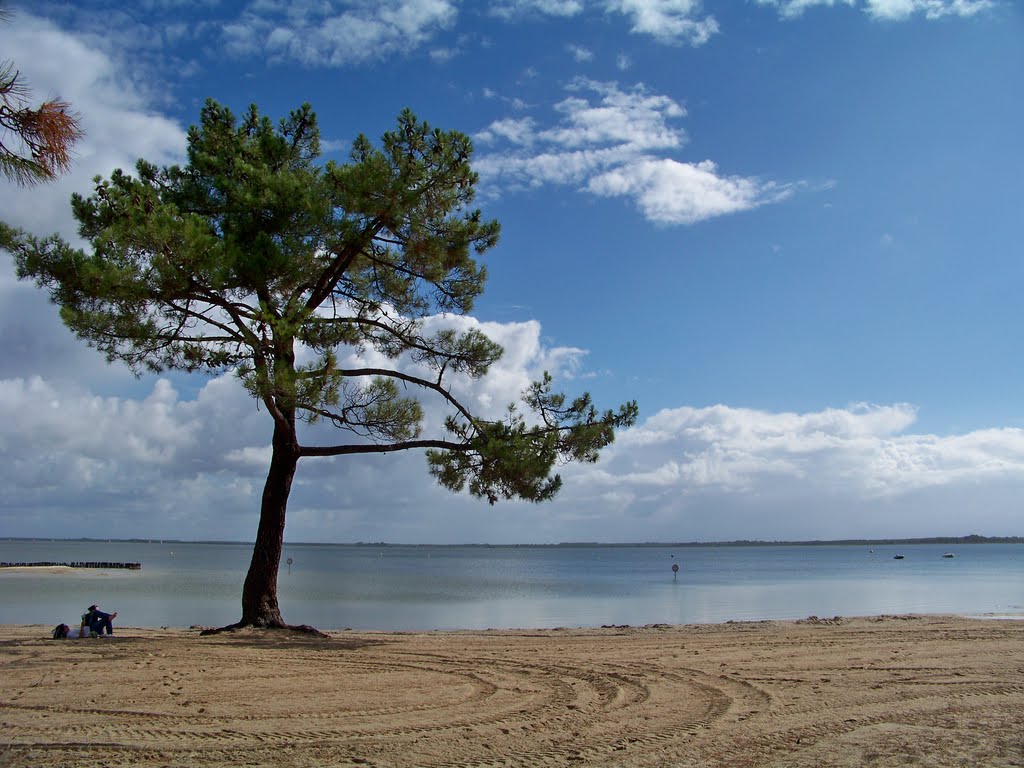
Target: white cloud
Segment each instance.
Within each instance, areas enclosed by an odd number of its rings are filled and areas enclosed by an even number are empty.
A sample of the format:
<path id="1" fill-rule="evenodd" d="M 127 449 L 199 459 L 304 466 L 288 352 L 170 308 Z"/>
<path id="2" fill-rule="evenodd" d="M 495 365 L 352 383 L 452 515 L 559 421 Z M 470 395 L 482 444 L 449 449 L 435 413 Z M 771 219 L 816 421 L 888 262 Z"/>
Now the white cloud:
<path id="1" fill-rule="evenodd" d="M 347 153 L 351 150 L 352 144 L 352 140 L 332 139 L 327 139 L 321 138 L 320 144 L 321 151 L 325 154 L 330 153 Z"/>
<path id="2" fill-rule="evenodd" d="M 594 55 L 592 51 L 579 45 L 569 44 L 566 48 L 574 60 L 581 63 L 591 61 Z"/>
<path id="3" fill-rule="evenodd" d="M 826 6 L 831 7 L 837 5 L 841 5 L 851 7 L 855 6 L 857 0 L 757 0 L 757 4 L 767 6 L 778 7 L 780 16 L 784 18 L 794 18 L 803 14 L 807 9 L 818 6 Z"/>
<path id="4" fill-rule="evenodd" d="M 989 0 L 866 0 L 866 11 L 872 18 L 884 20 L 904 20 L 915 14 L 922 14 L 928 19 L 936 19 L 948 16 L 969 17 L 994 7 L 994 3 Z"/>
<path id="5" fill-rule="evenodd" d="M 622 434 L 596 467 L 571 467 L 564 499 L 554 502 L 559 516 L 570 508 L 587 510 L 589 529 L 607 531 L 608 540 L 718 540 L 734 538 L 827 538 L 961 534 L 977 530 L 995 535 L 1009 533 L 1004 525 L 1016 514 L 1015 498 L 1024 487 L 1024 429 L 993 429 L 946 437 L 909 433 L 917 414 L 910 405 L 872 406 L 863 404 L 811 413 L 776 413 L 723 406 L 666 409 Z M 964 530 L 964 504 L 971 504 L 972 515 Z"/>
<path id="6" fill-rule="evenodd" d="M 699 0 L 609 0 L 605 6 L 610 10 L 627 15 L 632 21 L 632 29 L 634 33 L 650 35 L 661 43 L 686 43 L 693 46 L 701 46 L 720 30 L 718 24 L 713 16 L 700 17 L 702 4 Z"/>
<path id="7" fill-rule="evenodd" d="M 231 374 L 209 379 L 193 399 L 183 399 L 168 380 L 156 380 L 140 397 L 101 397 L 79 386 L 38 377 L 0 379 L 0 493 L 6 501 L 0 512 L 0 526 L 8 535 L 59 530 L 65 535 L 142 536 L 248 539 L 258 514 L 259 498 L 269 459 L 270 419 Z M 430 480 L 421 451 L 405 456 L 308 459 L 301 462 L 290 507 L 310 524 L 301 532 L 293 529 L 290 534 L 307 540 L 361 538 L 345 528 L 324 532 L 323 521 L 346 507 L 372 519 L 393 509 L 399 520 L 430 498 L 439 506 L 463 509 L 476 504 L 465 497 L 451 497 Z M 508 403 L 519 400 L 522 391 L 546 369 L 564 380 L 578 372 L 583 350 L 542 344 L 540 323 L 483 323 L 471 317 L 440 316 L 427 319 L 427 333 L 446 327 L 481 330 L 507 349 L 486 378 L 474 381 L 464 377 L 452 381 L 451 393 L 482 416 L 500 417 Z M 423 397 L 428 435 L 442 437 L 443 408 L 440 399 L 427 394 Z M 304 430 L 303 441 L 312 444 L 346 441 L 347 435 L 324 425 Z M 346 364 L 374 363 L 374 352 L 350 356 Z"/>
<path id="8" fill-rule="evenodd" d="M 476 134 L 477 142 L 488 143 L 503 139 L 513 144 L 520 145 L 527 145 L 532 144 L 535 138 L 534 121 L 530 118 L 506 118 L 494 122 L 486 129 Z"/>
<path id="9" fill-rule="evenodd" d="M 536 14 L 559 17 L 572 17 L 581 13 L 584 9 L 584 0 L 504 0 L 489 4 L 490 14 L 503 18 L 509 19 Z"/>
<path id="10" fill-rule="evenodd" d="M 0 180 L 4 204 L 2 217 L 7 223 L 42 236 L 56 232 L 76 243 L 78 227 L 70 208 L 71 193 L 90 193 L 94 175 L 108 176 L 117 167 L 131 172 L 140 156 L 161 165 L 179 161 L 185 154 L 185 131 L 180 125 L 156 112 L 149 100 L 150 90 L 130 77 L 134 69 L 47 21 L 20 12 L 12 23 L 0 25 L 0 49 L 15 62 L 36 99 L 59 96 L 80 113 L 85 136 L 73 149 L 74 161 L 71 172 L 54 183 L 22 189 L 5 180 Z M 32 372 L 50 376 L 71 378 L 124 376 L 124 368 L 108 366 L 100 356 L 73 340 L 42 291 L 15 278 L 12 259 L 5 253 L 0 254 L 0 349 L 0 378 Z"/>
<path id="11" fill-rule="evenodd" d="M 0 380 L 0 400 L 8 430 L 0 441 L 0 449 L 9 454 L 16 453 L 18 442 L 29 434 L 34 447 L 47 455 L 60 454 L 102 462 L 117 454 L 132 455 L 132 461 L 140 464 L 170 466 L 177 460 L 179 448 L 194 442 L 202 425 L 188 413 L 192 408 L 179 409 L 176 394 L 167 381 L 158 381 L 149 395 L 142 401 L 108 398 L 70 391 L 62 391 L 38 377 L 28 380 L 16 379 Z"/>
<path id="12" fill-rule="evenodd" d="M 755 178 L 720 176 L 713 161 L 705 161 L 695 164 L 678 162 L 670 159 L 644 160 L 607 171 L 591 178 L 587 185 L 587 190 L 602 196 L 628 196 L 634 198 L 647 220 L 664 224 L 691 224 L 714 217 L 751 209 L 767 203 L 779 201 L 791 194 L 793 186 L 761 182 Z"/>
<path id="13" fill-rule="evenodd" d="M 495 513 L 464 495 L 451 496 L 428 477 L 421 454 L 302 460 L 292 493 L 290 540 L 494 541 L 655 540 L 922 535 L 972 532 L 1005 533 L 1024 485 L 1024 429 L 990 429 L 949 436 L 912 433 L 917 411 L 911 404 L 857 405 L 802 413 L 765 411 L 724 406 L 666 408 L 620 434 L 597 465 L 562 467 L 567 483 L 557 501 L 541 507 L 514 502 Z M 0 379 L 0 491 L 4 498 L 0 523 L 9 535 L 78 535 L 250 539 L 269 456 L 270 420 L 231 375 L 209 379 L 193 399 L 183 399 L 169 381 L 157 381 L 140 397 L 101 397 L 81 387 L 36 377 Z M 567 380 L 578 372 L 584 351 L 543 345 L 540 323 L 483 323 L 471 317 L 430 317 L 428 327 L 478 328 L 505 346 L 506 354 L 486 379 L 454 381 L 453 394 L 493 417 L 545 368 Z M 328 426 L 305 433 L 305 442 L 332 442 L 339 434 Z M 441 410 L 427 398 L 427 424 L 434 429 L 440 422 Z M 962 529 L 965 498 L 974 503 L 968 531 Z"/>
<path id="14" fill-rule="evenodd" d="M 9 426 L 0 439 L 0 491 L 7 500 L 2 517 L 5 531 L 47 530 L 65 535 L 148 536 L 147 528 L 160 531 L 155 535 L 204 538 L 204 529 L 242 539 L 258 500 L 266 467 L 246 469 L 228 458 L 231 442 L 258 443 L 267 440 L 267 421 L 236 381 L 228 377 L 209 381 L 195 400 L 182 401 L 167 381 L 155 381 L 151 391 L 141 398 L 101 397 L 74 386 L 35 378 L 0 380 L 0 415 Z M 236 528 L 231 519 L 244 521 L 245 528 Z"/>
<path id="15" fill-rule="evenodd" d="M 363 64 L 419 48 L 455 22 L 457 15 L 456 5 L 448 0 L 386 0 L 376 3 L 348 3 L 343 11 L 331 3 L 276 4 L 270 3 L 252 3 L 237 20 L 224 25 L 223 32 L 227 51 L 238 56 L 263 55 L 295 60 L 309 66 L 342 66 Z M 433 52 L 435 57 L 448 58 L 453 51 L 437 47 Z"/>
<path id="16" fill-rule="evenodd" d="M 273 27 L 258 17 L 249 16 L 234 22 L 224 24 L 222 31 L 226 53 L 238 56 L 247 56 L 257 53 L 260 49 L 263 41 L 269 41 L 272 37 L 274 45 L 278 49 L 285 43 L 291 40 L 294 34 L 290 29 Z"/>
<path id="17" fill-rule="evenodd" d="M 812 413 L 771 413 L 723 406 L 668 409 L 619 437 L 613 469 L 605 469 L 604 481 L 621 487 L 624 477 L 617 467 L 632 466 L 626 484 L 668 486 L 684 494 L 703 487 L 713 487 L 725 493 L 758 491 L 764 493 L 788 484 L 788 493 L 798 496 L 844 494 L 863 500 L 903 494 L 928 487 L 954 485 L 1000 475 L 1024 479 L 1024 429 L 985 430 L 952 437 L 903 434 L 916 421 L 916 410 L 909 405 L 875 406 L 864 404 Z"/>
<path id="18" fill-rule="evenodd" d="M 625 16 L 631 24 L 631 31 L 636 34 L 647 35 L 664 44 L 688 44 L 694 46 L 701 46 L 720 30 L 714 16 L 702 16 L 702 3 L 698 0 L 605 0 L 601 3 L 593 2 L 588 6 L 602 8 L 607 14 Z M 574 17 L 584 12 L 587 6 L 582 0 L 506 0 L 491 4 L 490 10 L 493 15 L 506 19 L 515 19 L 539 15 L 566 18 Z"/>
<path id="19" fill-rule="evenodd" d="M 0 44 L 5 56 L 16 62 L 26 84 L 38 98 L 58 95 L 68 101 L 80 115 L 85 137 L 74 149 L 74 165 L 71 173 L 55 183 L 28 189 L 17 188 L 8 182 L 0 181 L 0 188 L 5 190 L 4 218 L 8 222 L 42 234 L 58 231 L 68 237 L 75 237 L 78 229 L 71 216 L 69 201 L 72 192 L 89 192 L 94 175 L 108 175 L 115 168 L 133 169 L 138 158 L 143 157 L 158 164 L 179 161 L 185 154 L 185 131 L 181 126 L 156 112 L 147 101 L 144 88 L 131 79 L 132 68 L 91 47 L 47 21 L 19 13 L 16 24 L 0 24 Z"/>
<path id="20" fill-rule="evenodd" d="M 970 17 L 994 7 L 992 0 L 864 0 L 863 9 L 872 19 L 891 21 L 905 20 L 917 14 L 921 14 L 932 20 L 949 16 Z M 858 0 L 757 0 L 758 4 L 776 7 L 783 18 L 794 18 L 803 14 L 807 9 L 818 6 L 831 6 L 840 5 L 850 7 L 858 7 Z"/>
<path id="21" fill-rule="evenodd" d="M 546 184 L 579 184 L 602 168 L 621 161 L 623 155 L 614 149 L 568 152 L 541 152 L 537 154 L 524 154 L 484 155 L 474 162 L 474 168 L 484 176 L 486 183 L 492 186 L 499 182 L 509 189 L 514 190 L 539 187 Z M 489 193 L 491 188 L 485 188 Z"/>
<path id="22" fill-rule="evenodd" d="M 669 125 L 667 120 L 686 116 L 686 111 L 669 97 L 648 92 L 643 86 L 635 86 L 631 91 L 623 91 L 614 83 L 604 83 L 586 79 L 577 79 L 570 84 L 569 90 L 583 93 L 592 92 L 601 97 L 597 105 L 580 96 L 572 96 L 555 105 L 555 110 L 565 116 L 560 126 L 543 132 L 540 137 L 554 144 L 572 148 L 600 145 L 616 145 L 632 151 L 675 148 L 683 143 L 684 135 L 682 131 Z"/>
<path id="23" fill-rule="evenodd" d="M 787 197 L 796 186 L 733 175 L 722 175 L 710 159 L 694 164 L 659 156 L 686 144 L 686 133 L 671 122 L 685 116 L 687 111 L 672 98 L 651 92 L 640 84 L 626 90 L 614 83 L 604 83 L 580 78 L 568 85 L 571 95 L 554 106 L 561 118 L 556 125 L 541 129 L 533 119 L 502 119 L 476 135 L 479 140 L 495 150 L 478 158 L 473 164 L 489 185 L 502 184 L 506 189 L 534 188 L 547 184 L 575 184 L 582 190 L 598 196 L 631 198 L 648 220 L 663 224 L 691 224 L 713 217 L 749 209 Z"/>
<path id="24" fill-rule="evenodd" d="M 456 48 L 434 48 L 428 53 L 431 59 L 436 62 L 447 62 L 452 60 L 460 55 L 460 50 Z"/>
<path id="25" fill-rule="evenodd" d="M 560 122 L 553 127 L 537 130 L 535 121 L 527 118 L 514 120 L 506 119 L 496 121 L 478 136 L 488 141 L 504 138 L 517 144 L 545 144 L 558 154 L 585 153 L 603 156 L 594 161 L 599 165 L 649 150 L 677 148 L 685 142 L 685 132 L 669 124 L 669 120 L 685 116 L 685 109 L 668 97 L 650 93 L 642 84 L 623 91 L 616 83 L 604 83 L 581 78 L 573 81 L 567 88 L 573 94 L 553 107 L 561 116 Z M 503 161 L 485 157 L 480 162 L 485 165 Z M 596 101 L 581 95 L 589 92 L 598 96 Z"/>

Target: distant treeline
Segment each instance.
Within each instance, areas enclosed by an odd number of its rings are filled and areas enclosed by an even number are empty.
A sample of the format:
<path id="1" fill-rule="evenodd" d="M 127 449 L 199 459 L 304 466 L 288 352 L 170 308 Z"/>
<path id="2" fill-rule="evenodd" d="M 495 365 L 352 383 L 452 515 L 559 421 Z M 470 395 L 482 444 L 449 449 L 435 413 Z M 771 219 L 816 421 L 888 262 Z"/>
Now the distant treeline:
<path id="1" fill-rule="evenodd" d="M 883 539 L 799 540 L 742 540 L 695 542 L 645 542 L 629 544 L 609 544 L 593 542 L 568 542 L 551 546 L 576 547 L 754 547 L 777 546 L 867 546 L 930 544 L 952 545 L 975 544 L 1019 544 L 1024 543 L 1024 536 L 994 537 L 969 535 L 956 537 L 895 538 Z"/>

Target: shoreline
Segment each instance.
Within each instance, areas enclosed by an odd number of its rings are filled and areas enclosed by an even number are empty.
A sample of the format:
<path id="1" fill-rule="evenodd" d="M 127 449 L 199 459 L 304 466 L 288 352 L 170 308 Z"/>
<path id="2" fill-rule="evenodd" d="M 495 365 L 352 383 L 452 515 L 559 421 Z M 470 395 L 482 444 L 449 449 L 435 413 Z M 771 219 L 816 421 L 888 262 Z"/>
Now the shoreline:
<path id="1" fill-rule="evenodd" d="M 833 625 L 862 621 L 876 622 L 881 621 L 937 620 L 1024 623 L 1024 609 L 1013 612 L 1001 611 L 984 612 L 894 613 L 866 615 L 785 617 L 749 618 L 675 624 L 659 622 L 640 624 L 591 624 L 528 627 L 524 626 L 496 626 L 483 628 L 461 627 L 415 628 L 332 627 L 316 626 L 314 628 L 333 637 L 357 634 L 392 635 L 404 636 L 437 634 L 466 635 L 503 633 L 598 632 L 622 630 L 638 631 L 657 630 L 681 631 L 704 628 L 720 628 L 736 626 Z M 134 633 L 163 632 L 188 634 L 209 629 L 216 629 L 219 625 L 204 624 L 180 625 L 131 625 L 115 622 L 115 631 Z M 0 623 L 0 631 L 33 628 L 45 629 L 47 636 L 59 619 L 52 625 L 34 623 Z"/>
<path id="2" fill-rule="evenodd" d="M 1024 763 L 1024 622 L 1014 620 L 929 616 L 879 616 L 634 627 L 398 632 L 334 631 L 325 640 L 288 631 L 264 632 L 249 630 L 202 637 L 193 629 L 157 630 L 118 626 L 112 639 L 53 641 L 43 625 L 0 625 L 5 695 L 0 717 L 6 735 L 5 766 L 168 765 L 376 766 L 535 765 L 722 767 L 730 766 L 1005 765 Z M 91 690 L 81 680 L 103 681 Z"/>
<path id="3" fill-rule="evenodd" d="M 17 565 L 15 566 L 3 566 L 0 570 L 0 576 L 5 573 L 34 573 L 65 574 L 79 570 L 89 570 L 87 569 L 80 569 L 67 565 L 53 565 L 47 566 L 25 565 Z"/>
<path id="4" fill-rule="evenodd" d="M 989 613 L 981 614 L 935 613 L 908 613 L 855 616 L 836 616 L 820 617 L 815 615 L 799 618 L 730 619 L 718 622 L 623 624 L 469 628 L 397 629 L 312 627 L 332 639 L 366 635 L 403 637 L 424 635 L 471 636 L 512 636 L 579 635 L 627 633 L 703 632 L 744 628 L 761 629 L 808 626 L 837 626 L 866 623 L 871 624 L 898 622 L 1007 623 L 1024 625 L 1024 614 Z M 138 638 L 151 634 L 178 636 L 182 638 L 198 637 L 200 632 L 219 628 L 213 625 L 169 626 L 126 625 L 115 622 L 115 634 L 102 639 L 116 639 L 120 636 Z M 291 628 L 263 630 L 248 627 L 240 630 L 227 630 L 225 636 L 259 635 L 261 631 L 273 635 L 302 637 L 304 632 Z M 35 623 L 0 623 L 0 637 L 9 631 L 38 630 L 48 638 L 54 626 Z"/>

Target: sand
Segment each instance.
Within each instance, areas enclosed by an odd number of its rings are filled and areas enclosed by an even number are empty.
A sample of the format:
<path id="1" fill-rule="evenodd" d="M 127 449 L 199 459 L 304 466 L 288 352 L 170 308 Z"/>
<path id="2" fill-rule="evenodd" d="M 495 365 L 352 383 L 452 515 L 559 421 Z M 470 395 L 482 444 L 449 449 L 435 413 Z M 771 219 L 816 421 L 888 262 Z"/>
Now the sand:
<path id="1" fill-rule="evenodd" d="M 114 639 L 50 640 L 48 627 L 0 626 L 0 766 L 655 766 L 1024 766 L 1024 622 L 933 617 L 871 618 L 573 630 L 400 633 L 337 632 L 327 640 L 287 633 L 240 633 L 201 637 L 193 630 L 120 629 Z"/>
<path id="2" fill-rule="evenodd" d="M 73 569 L 72 567 L 63 565 L 51 566 L 34 566 L 23 565 L 19 566 L 5 566 L 0 569 L 0 574 L 25 573 L 30 573 L 34 575 L 41 574 L 62 575 L 66 575 L 75 570 L 76 574 L 87 569 Z"/>

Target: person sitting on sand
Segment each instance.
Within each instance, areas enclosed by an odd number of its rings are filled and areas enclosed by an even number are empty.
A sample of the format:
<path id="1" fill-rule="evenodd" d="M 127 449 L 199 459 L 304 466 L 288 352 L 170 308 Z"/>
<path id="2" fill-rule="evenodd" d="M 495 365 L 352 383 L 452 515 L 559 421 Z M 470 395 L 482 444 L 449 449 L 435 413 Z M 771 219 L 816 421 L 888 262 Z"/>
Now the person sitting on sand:
<path id="1" fill-rule="evenodd" d="M 117 616 L 117 612 L 110 614 L 100 611 L 96 604 L 90 606 L 87 613 L 82 615 L 82 624 L 83 628 L 87 626 L 90 632 L 94 632 L 98 636 L 102 635 L 105 628 L 108 635 L 113 635 L 112 620 Z"/>

